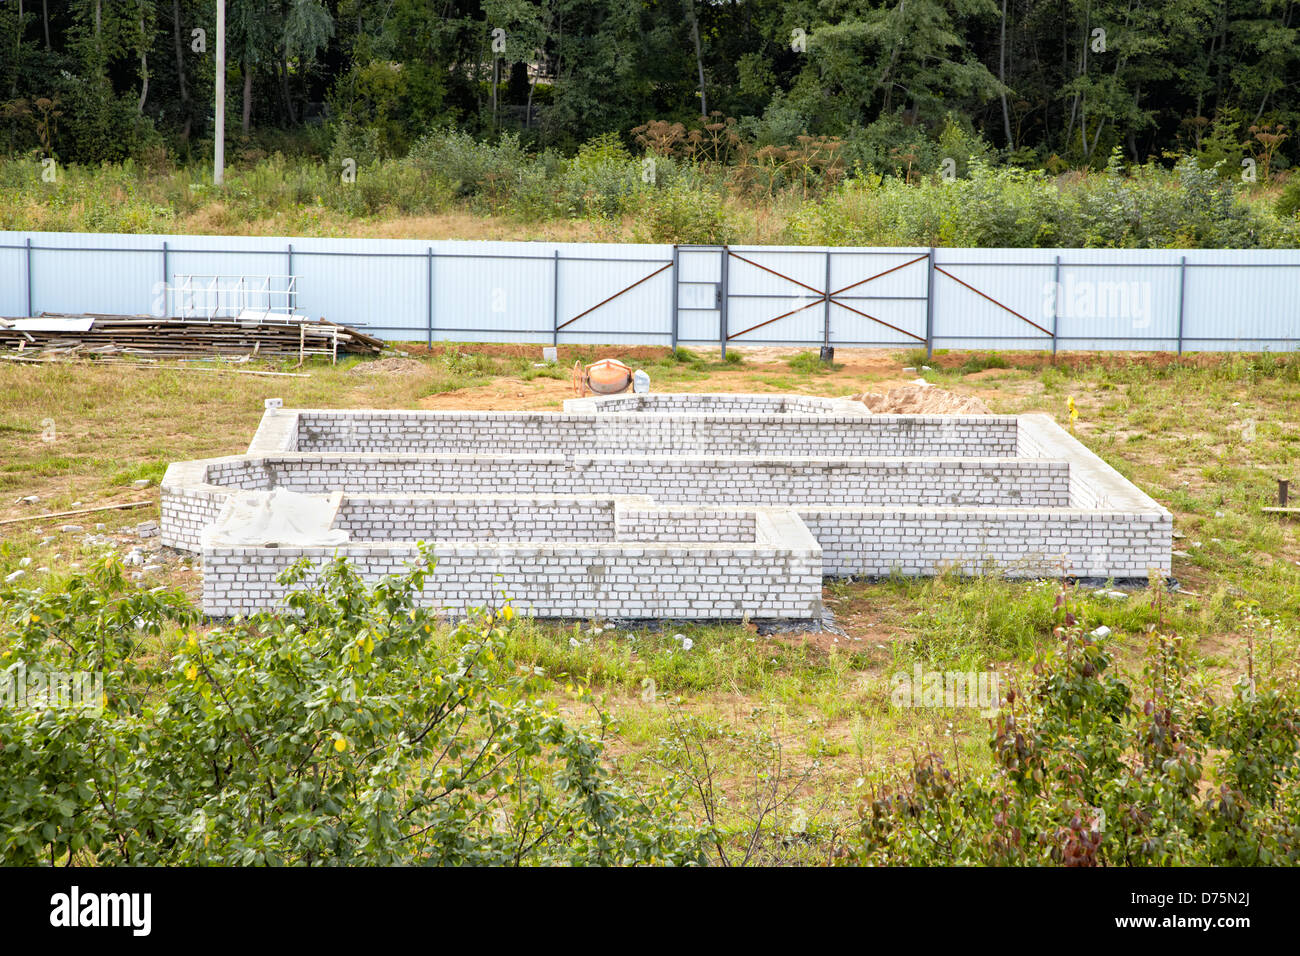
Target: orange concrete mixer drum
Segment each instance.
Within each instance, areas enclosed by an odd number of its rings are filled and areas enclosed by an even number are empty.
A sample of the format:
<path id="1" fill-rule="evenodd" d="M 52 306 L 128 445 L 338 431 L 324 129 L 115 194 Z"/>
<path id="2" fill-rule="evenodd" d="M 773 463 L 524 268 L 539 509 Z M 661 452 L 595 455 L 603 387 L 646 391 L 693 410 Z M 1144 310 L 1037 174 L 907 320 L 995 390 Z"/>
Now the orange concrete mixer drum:
<path id="1" fill-rule="evenodd" d="M 588 390 L 597 394 L 616 394 L 626 391 L 632 383 L 633 370 L 622 362 L 612 359 L 603 359 L 583 368 L 580 363 L 575 363 L 573 380 L 575 394 L 585 395 Z"/>

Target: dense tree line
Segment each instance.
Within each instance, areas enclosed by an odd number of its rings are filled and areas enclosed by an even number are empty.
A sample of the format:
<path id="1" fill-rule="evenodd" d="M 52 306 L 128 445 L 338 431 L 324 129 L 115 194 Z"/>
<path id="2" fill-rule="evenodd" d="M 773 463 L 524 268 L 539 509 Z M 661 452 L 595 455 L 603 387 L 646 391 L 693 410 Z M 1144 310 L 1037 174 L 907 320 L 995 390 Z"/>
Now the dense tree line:
<path id="1" fill-rule="evenodd" d="M 1103 167 L 1115 148 L 1137 163 L 1180 149 L 1239 161 L 1243 149 L 1284 165 L 1299 99 L 1300 34 L 1293 0 L 600 0 L 227 0 L 228 112 L 230 133 L 325 151 L 340 122 L 365 132 L 376 151 L 398 156 L 431 127 L 454 126 L 481 137 L 517 130 L 526 142 L 568 150 L 605 132 L 631 139 L 633 128 L 654 120 L 689 124 L 711 114 L 735 118 L 737 134 L 756 146 L 790 145 L 801 135 L 836 137 L 863 159 L 925 134 L 932 140 L 952 121 L 1023 165 Z M 52 153 L 65 161 L 113 160 L 163 147 L 182 159 L 204 155 L 211 132 L 215 42 L 213 0 L 3 0 L 0 4 L 0 151 Z"/>

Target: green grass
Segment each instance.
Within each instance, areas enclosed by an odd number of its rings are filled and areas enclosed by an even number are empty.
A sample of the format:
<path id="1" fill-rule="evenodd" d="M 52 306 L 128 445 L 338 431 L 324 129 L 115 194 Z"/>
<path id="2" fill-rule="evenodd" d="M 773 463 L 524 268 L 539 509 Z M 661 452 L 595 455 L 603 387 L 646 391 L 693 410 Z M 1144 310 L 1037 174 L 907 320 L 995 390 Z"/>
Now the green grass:
<path id="1" fill-rule="evenodd" d="M 997 353 L 989 353 L 972 355 L 958 367 L 958 371 L 964 375 L 984 371 L 990 369 L 1005 369 L 1010 367 L 1006 359 Z"/>
<path id="2" fill-rule="evenodd" d="M 822 361 L 818 352 L 807 351 L 799 353 L 789 358 L 786 363 L 792 370 L 805 374 L 826 374 L 843 366 L 836 366 Z"/>
<path id="3" fill-rule="evenodd" d="M 138 480 L 147 479 L 154 483 L 158 483 L 163 477 L 169 462 L 165 460 L 139 462 L 129 468 L 116 472 L 112 478 L 112 483 L 118 485 L 129 485 Z"/>
<path id="4" fill-rule="evenodd" d="M 1300 626 L 1300 522 L 1263 514 L 1280 477 L 1300 478 L 1300 359 L 1293 355 L 1192 357 L 1179 361 L 1107 356 L 1085 359 L 1019 354 L 895 354 L 891 371 L 863 373 L 845 353 L 828 369 L 812 351 L 770 361 L 723 362 L 717 351 L 562 347 L 559 363 L 539 366 L 540 353 L 458 344 L 411 352 L 425 366 L 413 375 L 355 375 L 356 362 L 306 365 L 307 378 L 264 379 L 75 365 L 0 369 L 0 519 L 158 494 L 129 487 L 138 478 L 158 479 L 168 461 L 239 453 L 247 445 L 269 396 L 299 407 L 416 407 L 427 396 L 481 395 L 499 382 L 532 382 L 523 407 L 558 409 L 572 365 L 609 355 L 649 371 L 655 390 L 772 390 L 831 395 L 878 389 L 912 377 L 902 366 L 930 364 L 929 379 L 959 394 L 979 395 L 997 413 L 1044 411 L 1068 426 L 1067 398 L 1077 402 L 1077 438 L 1171 510 L 1179 537 L 1173 572 L 1184 590 L 1134 588 L 1121 600 L 1099 597 L 1087 586 L 1070 590 L 1071 609 L 1089 628 L 1110 627 L 1122 667 L 1134 666 L 1153 626 L 1177 631 L 1192 649 L 1197 673 L 1218 694 L 1249 666 L 1279 667 L 1296 659 Z M 786 769 L 810 774 L 795 800 L 823 826 L 850 819 L 862 779 L 873 779 L 922 749 L 956 750 L 965 766 L 987 767 L 986 720 L 975 711 L 891 707 L 890 676 L 915 667 L 1025 675 L 1055 639 L 1057 583 L 1014 581 L 993 576 L 827 582 L 824 599 L 846 634 L 761 635 L 739 623 L 605 630 L 603 621 L 564 626 L 521 619 L 508 636 L 509 652 L 519 667 L 534 668 L 533 690 L 577 721 L 595 719 L 567 689 L 588 685 L 614 719 L 611 738 L 620 773 L 664 774 L 652 758 L 681 718 L 703 719 L 717 745 L 724 785 L 736 800 L 729 818 L 739 827 L 744 786 L 756 764 L 731 735 L 769 735 L 780 742 Z M 72 566 L 102 551 L 46 521 L 0 526 L 0 578 L 29 558 L 28 578 L 58 587 Z M 97 514 L 109 533 L 130 527 L 156 510 Z M 170 559 L 160 580 L 194 591 L 199 577 Z M 991 380 L 966 378 L 989 367 L 1005 371 Z M 41 440 L 46 420 L 55 422 L 55 441 Z M 40 496 L 36 507 L 15 503 L 28 493 Z M 679 633 L 693 641 L 688 651 L 673 636 Z"/>

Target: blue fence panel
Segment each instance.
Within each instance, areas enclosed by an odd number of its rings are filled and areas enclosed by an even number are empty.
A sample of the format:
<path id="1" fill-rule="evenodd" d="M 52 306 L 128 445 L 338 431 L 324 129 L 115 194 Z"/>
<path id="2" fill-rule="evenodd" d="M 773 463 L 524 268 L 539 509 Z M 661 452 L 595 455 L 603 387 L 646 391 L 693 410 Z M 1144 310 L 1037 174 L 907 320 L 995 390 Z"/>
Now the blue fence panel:
<path id="1" fill-rule="evenodd" d="M 1290 250 L 937 249 L 714 246 L 2 232 L 0 236 L 0 316 L 62 313 L 177 314 L 181 303 L 164 292 L 181 275 L 297 276 L 297 312 L 365 329 L 394 341 L 434 341 L 694 345 L 815 345 L 1070 350 L 1291 350 L 1300 342 L 1300 252 Z"/>

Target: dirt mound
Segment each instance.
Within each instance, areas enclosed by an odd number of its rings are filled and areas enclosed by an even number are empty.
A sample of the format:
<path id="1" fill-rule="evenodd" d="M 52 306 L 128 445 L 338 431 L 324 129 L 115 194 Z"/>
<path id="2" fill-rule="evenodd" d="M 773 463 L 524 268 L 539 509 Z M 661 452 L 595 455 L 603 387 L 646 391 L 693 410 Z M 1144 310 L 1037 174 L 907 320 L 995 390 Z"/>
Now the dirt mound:
<path id="1" fill-rule="evenodd" d="M 854 400 L 860 400 L 872 413 L 887 414 L 946 414 L 957 415 L 990 414 L 990 409 L 978 398 L 960 396 L 933 386 L 912 384 L 894 388 L 884 393 L 867 393 L 852 396 Z"/>
<path id="2" fill-rule="evenodd" d="M 428 367 L 427 363 L 415 359 L 400 357 L 392 357 L 360 363 L 351 370 L 352 374 L 373 375 L 404 375 L 427 371 Z"/>

